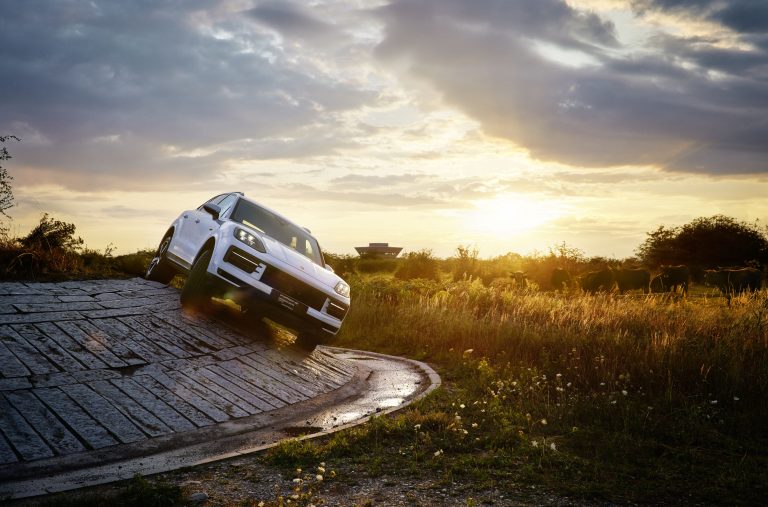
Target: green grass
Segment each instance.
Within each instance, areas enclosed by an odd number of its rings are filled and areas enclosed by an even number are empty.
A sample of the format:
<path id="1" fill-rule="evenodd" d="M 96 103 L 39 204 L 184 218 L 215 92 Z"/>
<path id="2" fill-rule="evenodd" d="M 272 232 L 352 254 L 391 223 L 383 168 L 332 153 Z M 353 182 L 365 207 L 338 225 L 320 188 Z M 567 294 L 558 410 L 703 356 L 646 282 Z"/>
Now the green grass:
<path id="1" fill-rule="evenodd" d="M 287 468 L 343 458 L 370 474 L 405 474 L 514 490 L 521 484 L 540 484 L 557 493 L 611 501 L 746 504 L 762 503 L 768 493 L 768 434 L 766 400 L 768 388 L 768 296 L 742 297 L 729 309 L 720 297 L 672 300 L 659 297 L 627 298 L 488 289 L 478 283 L 399 282 L 388 278 L 360 278 L 353 281 L 354 304 L 336 344 L 397 354 L 433 361 L 446 381 L 446 387 L 395 417 L 383 418 L 319 441 L 286 443 L 269 453 L 265 460 Z"/>

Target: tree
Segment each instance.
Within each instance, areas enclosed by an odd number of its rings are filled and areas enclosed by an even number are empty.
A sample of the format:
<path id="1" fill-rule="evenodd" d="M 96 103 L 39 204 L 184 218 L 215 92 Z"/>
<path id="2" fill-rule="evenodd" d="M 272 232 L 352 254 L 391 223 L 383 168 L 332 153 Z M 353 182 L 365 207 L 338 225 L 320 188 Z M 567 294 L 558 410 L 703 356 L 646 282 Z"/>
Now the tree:
<path id="1" fill-rule="evenodd" d="M 721 266 L 740 266 L 752 262 L 763 264 L 768 263 L 768 228 L 759 226 L 757 222 L 747 223 L 721 214 L 710 217 L 700 217 L 683 226 L 671 228 L 661 226 L 653 232 L 649 232 L 646 239 L 636 250 L 638 256 L 647 266 L 656 267 L 662 264 L 684 264 L 700 268 L 709 268 Z"/>
<path id="2" fill-rule="evenodd" d="M 6 217 L 10 218 L 6 212 L 10 208 L 13 206 L 14 199 L 10 182 L 13 178 L 7 172 L 7 170 L 0 165 L 0 213 Z M 12 158 L 4 145 L 0 150 L 0 162 L 11 159 Z M 9 138 L 20 142 L 20 139 L 12 135 L 0 136 L 0 143 L 5 143 Z"/>

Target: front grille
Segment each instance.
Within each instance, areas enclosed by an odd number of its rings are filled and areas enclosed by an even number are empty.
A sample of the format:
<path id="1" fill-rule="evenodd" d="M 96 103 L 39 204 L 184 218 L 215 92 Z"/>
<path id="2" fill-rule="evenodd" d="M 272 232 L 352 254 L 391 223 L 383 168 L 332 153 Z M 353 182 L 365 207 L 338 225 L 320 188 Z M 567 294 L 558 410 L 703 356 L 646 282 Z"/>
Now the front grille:
<path id="1" fill-rule="evenodd" d="M 278 269 L 273 266 L 267 265 L 260 279 L 260 281 L 289 296 L 317 310 L 321 310 L 328 296 L 323 292 L 310 286 L 298 279 Z"/>
<path id="2" fill-rule="evenodd" d="M 253 273 L 257 268 L 259 261 L 256 257 L 232 245 L 227 251 L 224 257 L 224 261 L 229 263 L 247 273 Z"/>
<path id="3" fill-rule="evenodd" d="M 346 304 L 330 299 L 327 309 L 327 313 L 332 316 L 340 320 L 343 320 L 349 308 Z"/>

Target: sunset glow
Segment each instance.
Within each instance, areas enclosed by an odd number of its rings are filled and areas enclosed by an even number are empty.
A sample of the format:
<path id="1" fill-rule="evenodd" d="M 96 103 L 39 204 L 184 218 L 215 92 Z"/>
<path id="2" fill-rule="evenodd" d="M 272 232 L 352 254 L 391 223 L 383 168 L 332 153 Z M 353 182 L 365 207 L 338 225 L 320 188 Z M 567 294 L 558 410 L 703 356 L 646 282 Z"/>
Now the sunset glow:
<path id="1" fill-rule="evenodd" d="M 4 78 L 0 85 L 0 133 L 21 137 L 7 146 L 14 158 L 5 165 L 15 178 L 11 231 L 23 235 L 46 213 L 74 223 L 89 247 L 101 249 L 112 243 L 120 253 L 154 247 L 166 225 L 179 213 L 218 193 L 237 189 L 307 225 L 330 251 L 352 254 L 354 246 L 372 241 L 396 242 L 408 251 L 428 248 L 445 257 L 459 244 L 477 243 L 481 256 L 542 251 L 563 240 L 593 255 L 629 256 L 650 229 L 683 224 L 698 216 L 722 213 L 743 220 L 768 222 L 768 164 L 765 89 L 768 45 L 754 25 L 755 15 L 723 3 L 675 4 L 653 0 L 521 0 L 508 2 L 452 0 L 363 0 L 352 4 L 335 2 L 203 1 L 188 5 L 161 1 L 138 8 L 122 2 L 102 0 L 35 10 L 24 3 L 8 8 L 0 25 Z"/>
<path id="2" fill-rule="evenodd" d="M 474 203 L 475 209 L 467 213 L 466 221 L 464 227 L 469 233 L 475 232 L 484 236 L 489 235 L 504 237 L 510 237 L 518 233 L 534 229 L 564 215 L 566 211 L 563 205 L 554 201 L 540 200 L 518 194 L 507 194 L 490 200 L 478 201 Z"/>

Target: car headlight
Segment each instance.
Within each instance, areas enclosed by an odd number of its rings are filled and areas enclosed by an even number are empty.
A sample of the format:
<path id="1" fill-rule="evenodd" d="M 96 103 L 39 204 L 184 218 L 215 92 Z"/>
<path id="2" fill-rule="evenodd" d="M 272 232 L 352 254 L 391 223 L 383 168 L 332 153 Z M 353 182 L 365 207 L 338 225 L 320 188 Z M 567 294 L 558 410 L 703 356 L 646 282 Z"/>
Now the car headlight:
<path id="1" fill-rule="evenodd" d="M 350 286 L 346 283 L 342 281 L 339 281 L 334 288 L 335 292 L 344 297 L 349 298 L 350 296 Z"/>
<path id="2" fill-rule="evenodd" d="M 235 238 L 244 243 L 248 245 L 252 248 L 265 254 L 266 250 L 262 241 L 256 236 L 244 230 L 239 228 L 234 228 L 234 234 Z"/>

